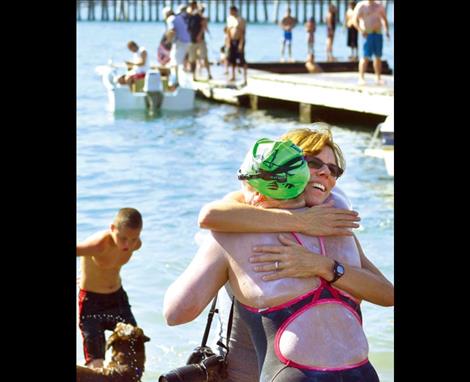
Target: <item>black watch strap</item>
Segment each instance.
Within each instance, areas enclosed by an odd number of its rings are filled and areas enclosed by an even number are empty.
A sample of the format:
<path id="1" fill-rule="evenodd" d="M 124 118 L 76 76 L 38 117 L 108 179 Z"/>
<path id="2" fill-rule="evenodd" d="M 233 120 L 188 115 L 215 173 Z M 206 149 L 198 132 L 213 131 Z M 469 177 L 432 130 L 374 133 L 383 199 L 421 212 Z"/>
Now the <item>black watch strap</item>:
<path id="1" fill-rule="evenodd" d="M 334 260 L 333 273 L 333 279 L 329 282 L 330 284 L 335 282 L 341 277 L 344 275 L 344 266 L 338 262 L 339 261 Z"/>

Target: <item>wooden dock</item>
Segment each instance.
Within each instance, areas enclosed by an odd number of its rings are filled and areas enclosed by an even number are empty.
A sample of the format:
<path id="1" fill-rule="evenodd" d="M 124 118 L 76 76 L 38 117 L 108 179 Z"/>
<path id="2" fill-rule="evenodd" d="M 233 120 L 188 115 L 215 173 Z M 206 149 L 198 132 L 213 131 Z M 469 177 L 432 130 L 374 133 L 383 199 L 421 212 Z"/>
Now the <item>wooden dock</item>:
<path id="1" fill-rule="evenodd" d="M 277 24 L 283 16 L 286 7 L 290 6 L 294 17 L 301 23 L 305 23 L 312 16 L 319 25 L 324 23 L 330 1 L 337 7 L 337 23 L 342 24 L 349 0 L 236 0 L 207 0 L 201 2 L 206 4 L 205 16 L 212 22 L 226 22 L 230 5 L 237 6 L 241 16 L 245 18 L 248 23 L 272 23 Z M 161 11 L 163 7 L 168 6 L 176 11 L 178 5 L 186 1 L 162 0 L 76 0 L 76 21 L 137 22 L 148 22 L 164 20 Z M 389 22 L 393 23 L 393 10 L 389 1 L 384 1 Z"/>
<path id="2" fill-rule="evenodd" d="M 393 113 L 394 99 L 394 75 L 381 75 L 386 84 L 379 86 L 374 83 L 375 76 L 371 73 L 366 73 L 366 85 L 358 85 L 358 72 L 338 72 L 282 74 L 254 69 L 248 69 L 248 83 L 246 87 L 241 85 L 242 74 L 237 74 L 238 81 L 234 83 L 228 82 L 220 67 L 212 67 L 214 81 L 197 81 L 192 84 L 200 97 L 218 102 L 223 102 L 241 106 L 249 107 L 255 110 L 263 108 L 284 107 L 294 110 L 298 110 L 300 122 L 309 123 L 319 118 L 326 121 L 342 111 L 350 116 L 354 114 L 355 120 L 368 119 L 372 118 L 374 123 L 383 121 L 389 114 Z"/>

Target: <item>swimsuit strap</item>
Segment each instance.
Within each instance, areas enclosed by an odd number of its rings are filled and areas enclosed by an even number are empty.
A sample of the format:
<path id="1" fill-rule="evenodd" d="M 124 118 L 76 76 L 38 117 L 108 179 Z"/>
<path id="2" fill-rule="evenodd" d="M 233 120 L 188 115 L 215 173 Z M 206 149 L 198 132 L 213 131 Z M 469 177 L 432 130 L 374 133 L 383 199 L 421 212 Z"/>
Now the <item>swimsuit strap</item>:
<path id="1" fill-rule="evenodd" d="M 323 237 L 319 236 L 318 238 L 320 243 L 321 253 L 322 256 L 326 256 L 326 249 L 325 249 Z"/>
<path id="2" fill-rule="evenodd" d="M 293 235 L 296 240 L 300 245 L 305 247 L 304 245 L 298 236 L 297 233 L 293 232 L 290 233 Z"/>
<path id="3" fill-rule="evenodd" d="M 315 292 L 313 296 L 312 302 L 318 300 L 323 289 L 325 288 L 332 294 L 335 299 L 341 300 L 338 292 L 333 288 L 332 288 L 326 280 L 320 277 L 319 276 L 320 281 L 320 285 L 316 291 Z M 319 236 L 318 238 L 320 243 L 321 253 L 322 256 L 326 256 L 326 249 L 325 249 L 323 237 Z M 299 244 L 303 246 L 304 246 L 298 235 L 294 232 L 291 232 L 291 233 Z"/>

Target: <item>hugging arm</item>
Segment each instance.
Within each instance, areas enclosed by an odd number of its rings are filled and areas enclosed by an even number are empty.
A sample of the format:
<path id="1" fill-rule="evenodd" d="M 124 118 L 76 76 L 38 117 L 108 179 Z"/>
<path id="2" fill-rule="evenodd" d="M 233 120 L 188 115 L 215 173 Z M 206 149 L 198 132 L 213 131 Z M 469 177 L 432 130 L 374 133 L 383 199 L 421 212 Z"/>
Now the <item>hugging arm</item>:
<path id="1" fill-rule="evenodd" d="M 163 313 L 167 324 L 171 326 L 183 324 L 192 321 L 201 313 L 218 291 L 228 280 L 228 265 L 223 250 L 214 239 L 211 235 L 204 243 L 198 251 L 190 264 L 186 269 L 170 286 L 167 290 L 164 297 Z"/>
<path id="2" fill-rule="evenodd" d="M 331 203 L 309 208 L 308 210 L 299 212 L 282 209 L 257 207 L 244 203 L 242 192 L 234 192 L 227 195 L 224 199 L 207 204 L 201 210 L 199 216 L 199 227 L 221 232 L 283 232 L 294 231 L 313 236 L 348 235 L 352 235 L 350 228 L 357 228 L 359 219 L 357 212 L 344 209 L 334 208 Z M 303 200 L 297 200 L 293 202 L 292 208 L 297 208 Z"/>
<path id="3" fill-rule="evenodd" d="M 254 269 L 258 272 L 265 272 L 264 280 L 269 281 L 289 277 L 321 277 L 328 281 L 333 280 L 333 270 L 334 260 L 309 251 L 294 241 L 280 235 L 279 239 L 283 246 L 262 246 L 256 247 L 254 252 L 263 254 L 250 257 L 250 262 L 254 263 Z M 394 287 L 364 254 L 357 238 L 354 235 L 361 261 L 361 268 L 344 264 L 345 274 L 332 285 L 349 293 L 359 299 L 383 306 L 394 306 Z M 275 271 L 275 261 L 279 261 L 279 271 Z"/>

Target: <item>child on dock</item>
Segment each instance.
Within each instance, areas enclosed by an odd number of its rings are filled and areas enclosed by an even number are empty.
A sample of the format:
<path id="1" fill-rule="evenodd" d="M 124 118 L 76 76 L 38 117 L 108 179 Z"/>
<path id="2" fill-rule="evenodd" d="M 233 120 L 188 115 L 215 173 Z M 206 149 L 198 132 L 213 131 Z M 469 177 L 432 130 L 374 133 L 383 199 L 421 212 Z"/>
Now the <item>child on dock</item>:
<path id="1" fill-rule="evenodd" d="M 81 273 L 79 299 L 79 326 L 82 333 L 85 361 L 87 366 L 94 368 L 103 366 L 105 355 L 105 330 L 113 330 L 118 322 L 128 323 L 137 326 L 136 321 L 131 311 L 127 295 L 121 284 L 120 268 L 128 262 L 134 251 L 140 249 L 141 245 L 140 235 L 142 228 L 142 218 L 140 212 L 133 208 L 121 208 L 109 229 L 96 233 L 77 245 L 77 256 L 81 256 L 80 267 Z"/>

